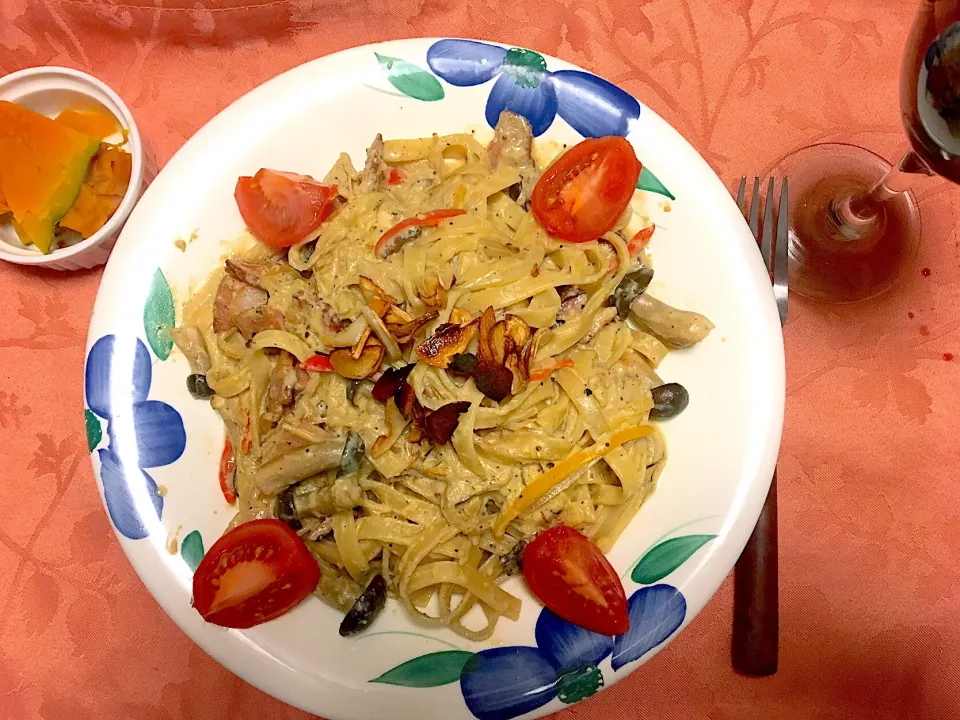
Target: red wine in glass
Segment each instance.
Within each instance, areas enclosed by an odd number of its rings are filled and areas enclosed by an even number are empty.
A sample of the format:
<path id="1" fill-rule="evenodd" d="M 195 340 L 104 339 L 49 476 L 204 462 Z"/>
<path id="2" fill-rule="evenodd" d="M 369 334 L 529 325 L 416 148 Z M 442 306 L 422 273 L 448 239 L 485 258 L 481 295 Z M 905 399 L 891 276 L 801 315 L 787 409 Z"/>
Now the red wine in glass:
<path id="1" fill-rule="evenodd" d="M 823 144 L 805 147 L 779 160 L 773 173 L 789 177 L 791 192 L 789 250 L 790 290 L 815 300 L 842 304 L 874 298 L 890 288 L 914 255 L 920 238 L 919 209 L 909 187 L 918 175 L 939 174 L 960 184 L 960 0 L 920 0 L 918 13 L 908 39 L 902 67 L 900 93 L 902 117 L 911 148 L 895 167 L 868 150 L 851 145 Z"/>
<path id="2" fill-rule="evenodd" d="M 922 3 L 911 34 L 901 76 L 901 107 L 904 126 L 913 151 L 931 171 L 960 184 L 960 0 L 927 0 Z"/>

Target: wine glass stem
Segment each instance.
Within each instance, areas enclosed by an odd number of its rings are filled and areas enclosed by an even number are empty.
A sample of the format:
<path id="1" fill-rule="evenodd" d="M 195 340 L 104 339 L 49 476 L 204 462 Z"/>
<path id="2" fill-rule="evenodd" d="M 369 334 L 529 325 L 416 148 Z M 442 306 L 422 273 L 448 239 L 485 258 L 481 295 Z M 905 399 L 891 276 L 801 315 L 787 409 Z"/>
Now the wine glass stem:
<path id="1" fill-rule="evenodd" d="M 932 175 L 933 173 L 920 157 L 912 150 L 908 150 L 899 163 L 891 167 L 883 177 L 871 188 L 863 194 L 852 192 L 836 199 L 832 208 L 832 213 L 842 235 L 851 239 L 860 237 L 877 221 L 877 207 L 909 189 L 920 175 Z"/>
<path id="2" fill-rule="evenodd" d="M 875 203 L 884 202 L 901 193 L 906 191 L 916 182 L 918 175 L 932 176 L 933 173 L 923 160 L 912 150 L 908 150 L 899 163 L 891 168 L 884 176 L 865 196 L 865 200 Z"/>

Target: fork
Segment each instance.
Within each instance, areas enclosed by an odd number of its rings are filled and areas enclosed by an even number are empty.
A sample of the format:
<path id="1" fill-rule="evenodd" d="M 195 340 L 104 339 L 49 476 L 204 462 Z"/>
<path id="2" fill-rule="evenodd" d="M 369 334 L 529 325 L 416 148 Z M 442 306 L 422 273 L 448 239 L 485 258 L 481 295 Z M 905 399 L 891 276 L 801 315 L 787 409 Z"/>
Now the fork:
<path id="1" fill-rule="evenodd" d="M 768 676 L 777 672 L 779 635 L 777 514 L 777 474 L 775 468 L 768 494 L 756 525 L 735 567 L 734 592 L 734 613 L 732 647 L 732 664 L 737 671 L 754 676 Z M 788 179 L 783 178 L 776 218 L 776 232 L 774 237 L 774 214 L 775 180 L 771 177 L 768 184 L 762 230 L 760 234 L 760 179 L 755 177 L 748 219 L 750 228 L 760 247 L 761 254 L 771 280 L 781 324 L 786 322 L 788 295 L 787 279 L 788 219 Z M 736 203 L 747 217 L 745 199 L 747 180 L 745 175 L 741 180 Z"/>

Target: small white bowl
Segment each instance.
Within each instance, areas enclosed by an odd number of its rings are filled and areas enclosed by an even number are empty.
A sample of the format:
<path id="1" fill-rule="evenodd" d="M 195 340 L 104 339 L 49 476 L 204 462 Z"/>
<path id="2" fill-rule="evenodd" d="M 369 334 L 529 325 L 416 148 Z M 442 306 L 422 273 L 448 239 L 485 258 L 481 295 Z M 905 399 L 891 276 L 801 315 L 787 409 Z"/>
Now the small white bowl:
<path id="1" fill-rule="evenodd" d="M 0 78 L 0 100 L 11 101 L 52 118 L 65 109 L 97 109 L 111 113 L 128 133 L 126 148 L 132 153 L 132 169 L 130 183 L 117 211 L 97 233 L 75 245 L 44 254 L 34 247 L 22 245 L 9 221 L 0 221 L 0 259 L 19 264 L 45 267 L 58 270 L 73 270 L 96 267 L 105 263 L 124 223 L 146 187 L 156 174 L 156 166 L 144 147 L 136 122 L 128 108 L 114 91 L 95 77 L 76 70 L 60 67 L 37 67 L 18 71 Z"/>

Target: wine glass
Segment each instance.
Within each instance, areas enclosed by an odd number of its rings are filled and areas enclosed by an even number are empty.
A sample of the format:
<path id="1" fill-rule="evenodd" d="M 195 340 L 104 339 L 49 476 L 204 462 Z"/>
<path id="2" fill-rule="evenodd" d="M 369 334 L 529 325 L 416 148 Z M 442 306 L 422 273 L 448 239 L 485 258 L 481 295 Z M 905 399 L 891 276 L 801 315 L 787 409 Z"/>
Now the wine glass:
<path id="1" fill-rule="evenodd" d="M 902 117 L 911 148 L 895 167 L 866 149 L 837 143 L 812 145 L 781 158 L 772 173 L 789 177 L 791 193 L 789 248 L 789 290 L 814 300 L 838 303 L 856 302 L 876 297 L 893 285 L 903 267 L 913 258 L 921 235 L 918 205 L 909 187 L 918 176 L 938 174 L 960 184 L 960 0 L 922 0 L 909 37 L 901 72 L 900 95 Z"/>

